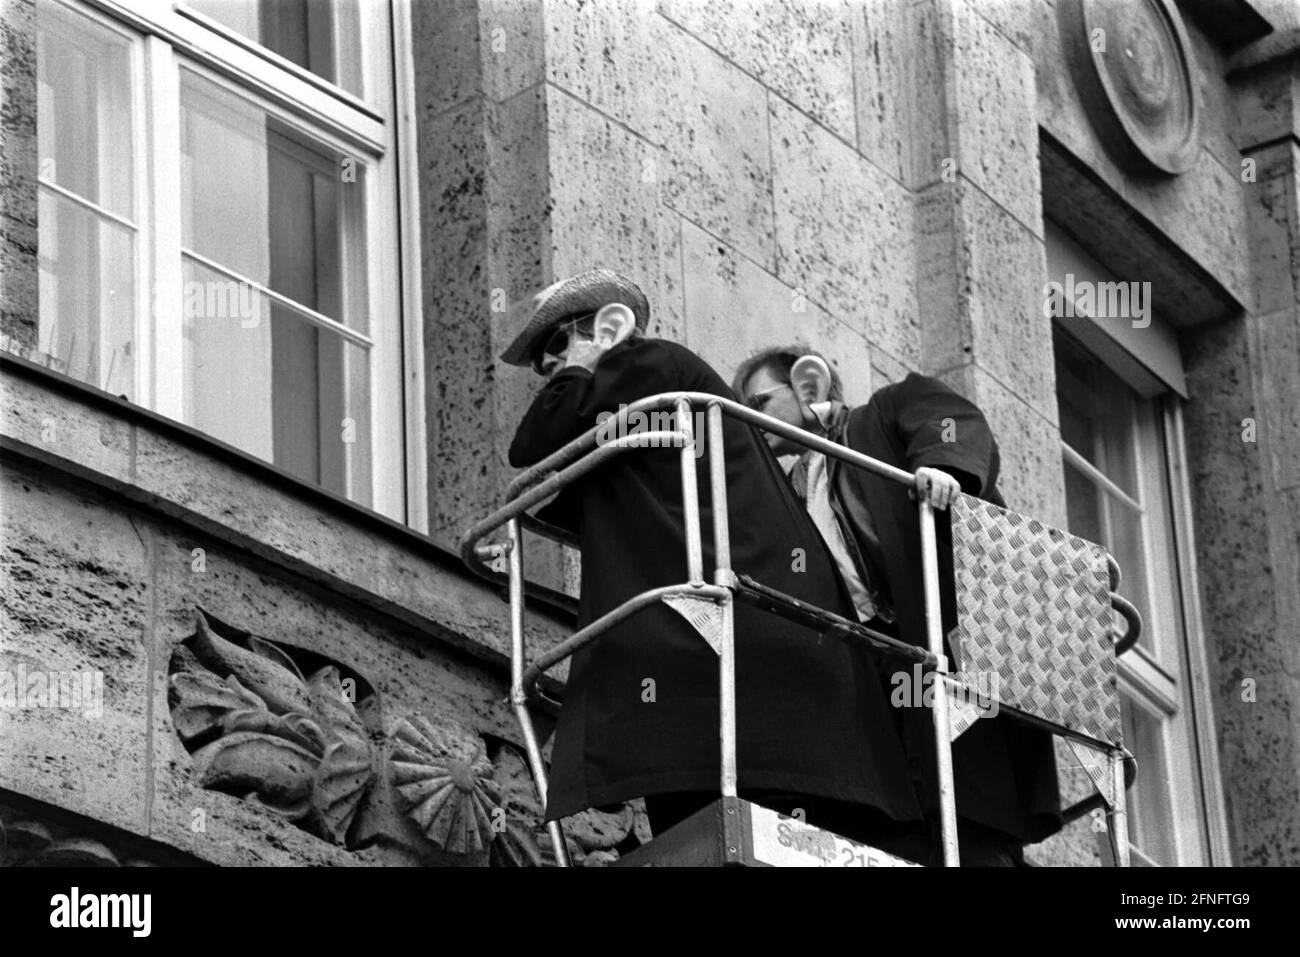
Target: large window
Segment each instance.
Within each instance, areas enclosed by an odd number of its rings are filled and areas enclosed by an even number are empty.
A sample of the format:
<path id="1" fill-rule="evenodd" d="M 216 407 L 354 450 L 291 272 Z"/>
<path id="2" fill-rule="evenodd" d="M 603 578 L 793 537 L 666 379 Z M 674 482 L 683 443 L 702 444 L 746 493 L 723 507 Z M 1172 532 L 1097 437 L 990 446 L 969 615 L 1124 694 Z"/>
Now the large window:
<path id="1" fill-rule="evenodd" d="M 1063 333 L 1055 336 L 1059 414 L 1061 423 L 1069 531 L 1104 545 L 1115 557 L 1124 573 L 1121 590 L 1141 611 L 1145 627 L 1138 644 L 1121 659 L 1121 701 L 1125 742 L 1139 760 L 1139 776 L 1130 800 L 1130 837 L 1136 858 L 1163 865 L 1179 863 L 1179 830 L 1187 830 L 1186 843 L 1199 844 L 1195 817 L 1187 814 L 1188 804 L 1174 802 L 1177 795 L 1195 794 L 1189 721 L 1185 721 L 1180 650 L 1184 637 L 1172 520 L 1162 400 L 1139 397 L 1113 373 Z M 1201 862 L 1202 848 L 1184 863 Z"/>
<path id="2" fill-rule="evenodd" d="M 1123 348 L 1123 340 L 1136 331 L 1132 318 L 1081 314 L 1055 319 L 1053 339 L 1069 531 L 1106 546 L 1120 564 L 1124 576 L 1120 591 L 1138 607 L 1145 623 L 1139 642 L 1118 662 L 1124 742 L 1138 760 L 1138 779 L 1129 794 L 1129 837 L 1134 864 L 1183 865 L 1227 863 L 1226 835 L 1196 593 L 1195 568 L 1182 441 L 1181 395 L 1152 370 L 1182 369 L 1173 332 L 1157 323 L 1136 329 L 1146 364 Z M 1048 229 L 1049 278 L 1075 284 L 1116 280 L 1054 228 Z M 1152 358 L 1156 340 L 1174 343 L 1174 353 Z M 1174 385 L 1181 385 L 1181 375 L 1167 372 Z"/>
<path id="3" fill-rule="evenodd" d="M 403 289 L 392 24 L 389 4 L 328 0 L 215 0 L 172 4 L 38 0 L 40 324 L 38 351 L 52 368 L 168 415 L 363 505 L 408 520 L 404 405 L 416 356 L 403 357 Z"/>

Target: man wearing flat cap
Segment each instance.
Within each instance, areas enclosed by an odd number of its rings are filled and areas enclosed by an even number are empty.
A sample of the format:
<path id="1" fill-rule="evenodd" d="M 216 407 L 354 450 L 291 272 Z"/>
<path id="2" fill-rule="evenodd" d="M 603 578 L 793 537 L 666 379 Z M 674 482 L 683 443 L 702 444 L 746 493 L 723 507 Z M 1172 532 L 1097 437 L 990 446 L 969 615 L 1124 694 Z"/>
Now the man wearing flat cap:
<path id="1" fill-rule="evenodd" d="M 739 793 L 785 814 L 801 808 L 806 821 L 888 851 L 922 818 L 881 682 L 865 652 L 740 603 L 735 609 Z M 718 797 L 720 774 L 718 656 L 692 626 L 669 607 L 657 603 L 632 616 L 574 655 L 555 736 L 546 820 L 644 795 L 656 835 Z M 643 335 L 650 307 L 635 283 L 608 270 L 594 270 L 551 285 L 529 301 L 525 326 L 501 358 L 511 364 L 533 367 L 547 381 L 525 414 L 508 453 L 514 467 L 532 465 L 598 424 L 598 416 L 659 392 L 694 391 L 734 398 L 715 370 L 683 346 Z M 639 592 L 687 580 L 680 452 L 673 448 L 642 448 L 623 453 L 566 489 L 541 517 L 578 534 L 583 560 L 579 626 L 584 626 Z M 824 544 L 758 431 L 725 416 L 724 425 L 732 563 L 736 571 L 805 601 L 849 618 L 853 607 Z M 707 481 L 701 485 L 701 528 L 712 524 Z M 712 569 L 711 536 L 704 534 L 705 577 Z M 610 302 L 628 307 L 595 314 Z M 707 475 L 707 450 L 699 466 Z"/>

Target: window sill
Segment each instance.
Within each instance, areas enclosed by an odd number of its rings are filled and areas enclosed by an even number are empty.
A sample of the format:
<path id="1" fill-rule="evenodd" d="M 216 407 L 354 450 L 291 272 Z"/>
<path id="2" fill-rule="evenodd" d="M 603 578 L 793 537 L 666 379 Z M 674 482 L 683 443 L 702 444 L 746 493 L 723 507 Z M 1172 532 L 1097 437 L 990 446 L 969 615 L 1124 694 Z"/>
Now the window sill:
<path id="1" fill-rule="evenodd" d="M 501 668 L 508 665 L 510 650 L 504 591 L 472 575 L 453 551 L 429 537 L 182 424 L 12 354 L 0 353 L 0 448 L 5 456 L 21 458 L 102 490 L 133 505 L 252 554 L 314 584 L 395 619 L 432 638 Z M 530 585 L 529 640 L 538 651 L 562 639 L 574 625 L 574 605 L 567 595 Z"/>

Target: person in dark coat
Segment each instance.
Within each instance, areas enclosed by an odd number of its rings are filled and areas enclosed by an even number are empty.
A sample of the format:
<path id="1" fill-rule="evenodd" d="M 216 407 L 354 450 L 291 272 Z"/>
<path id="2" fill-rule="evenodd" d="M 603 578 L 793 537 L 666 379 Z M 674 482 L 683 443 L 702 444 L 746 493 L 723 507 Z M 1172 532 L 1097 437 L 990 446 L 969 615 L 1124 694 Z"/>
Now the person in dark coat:
<path id="1" fill-rule="evenodd" d="M 740 365 L 734 388 L 754 409 L 825 436 L 856 451 L 916 475 L 915 493 L 935 506 L 943 632 L 947 636 L 956 624 L 950 524 L 946 510 L 959 491 L 1005 507 L 997 486 L 1000 463 L 997 441 L 980 409 L 937 379 L 915 374 L 875 391 L 865 406 L 845 407 L 838 376 L 827 363 L 800 363 L 794 384 L 790 375 L 800 357 L 817 354 L 799 345 L 762 351 Z M 963 864 L 1022 864 L 1024 845 L 1042 840 L 1062 827 L 1052 735 L 1000 714 L 979 719 L 953 743 L 953 756 L 959 844 Z M 861 616 L 874 627 L 921 647 L 927 646 L 918 510 L 905 485 L 832 460 L 825 465 L 824 497 L 829 500 L 831 539 L 841 538 L 841 564 Z M 894 707 L 925 813 L 931 819 L 929 862 L 942 863 L 937 829 L 937 775 L 932 718 L 927 708 Z M 805 450 L 769 433 L 769 441 L 778 455 L 802 454 Z M 801 460 L 791 475 L 798 487 L 803 477 Z M 881 658 L 888 673 L 901 666 Z"/>
<path id="2" fill-rule="evenodd" d="M 735 607 L 739 793 L 785 814 L 801 807 L 807 821 L 888 851 L 896 836 L 923 823 L 901 743 L 874 665 L 862 651 L 743 604 Z M 546 820 L 644 795 L 656 834 L 720 794 L 719 658 L 683 617 L 659 603 L 618 625 L 574 655 L 555 733 Z M 508 452 L 514 467 L 532 465 L 598 424 L 598 417 L 647 396 L 677 389 L 734 397 L 724 381 L 699 357 L 678 344 L 641 335 L 649 308 L 638 287 L 612 272 L 597 270 L 553 285 L 531 300 L 531 319 L 502 358 L 509 363 L 532 366 L 548 380 L 525 414 Z M 643 448 L 623 453 L 562 492 L 541 517 L 578 533 L 582 556 L 579 627 L 645 590 L 687 580 L 680 453 L 676 448 Z M 733 569 L 807 602 L 844 615 L 852 610 L 827 551 L 758 431 L 727 417 L 724 428 Z M 705 578 L 711 580 L 713 562 L 709 456 L 705 451 L 698 460 Z M 596 321 L 593 313 L 616 301 L 629 310 L 604 310 Z"/>

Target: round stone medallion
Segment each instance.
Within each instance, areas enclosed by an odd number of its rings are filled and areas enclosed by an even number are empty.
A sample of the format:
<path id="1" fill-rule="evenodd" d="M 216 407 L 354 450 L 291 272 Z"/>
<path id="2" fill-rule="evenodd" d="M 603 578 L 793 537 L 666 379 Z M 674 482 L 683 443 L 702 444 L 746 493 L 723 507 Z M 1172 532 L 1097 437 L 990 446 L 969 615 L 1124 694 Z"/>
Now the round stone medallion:
<path id="1" fill-rule="evenodd" d="M 1186 30 L 1173 0 L 1065 0 L 1059 6 L 1076 81 L 1090 119 L 1102 142 L 1127 168 L 1176 174 L 1186 171 L 1194 162 L 1198 148 L 1198 88 Z"/>

